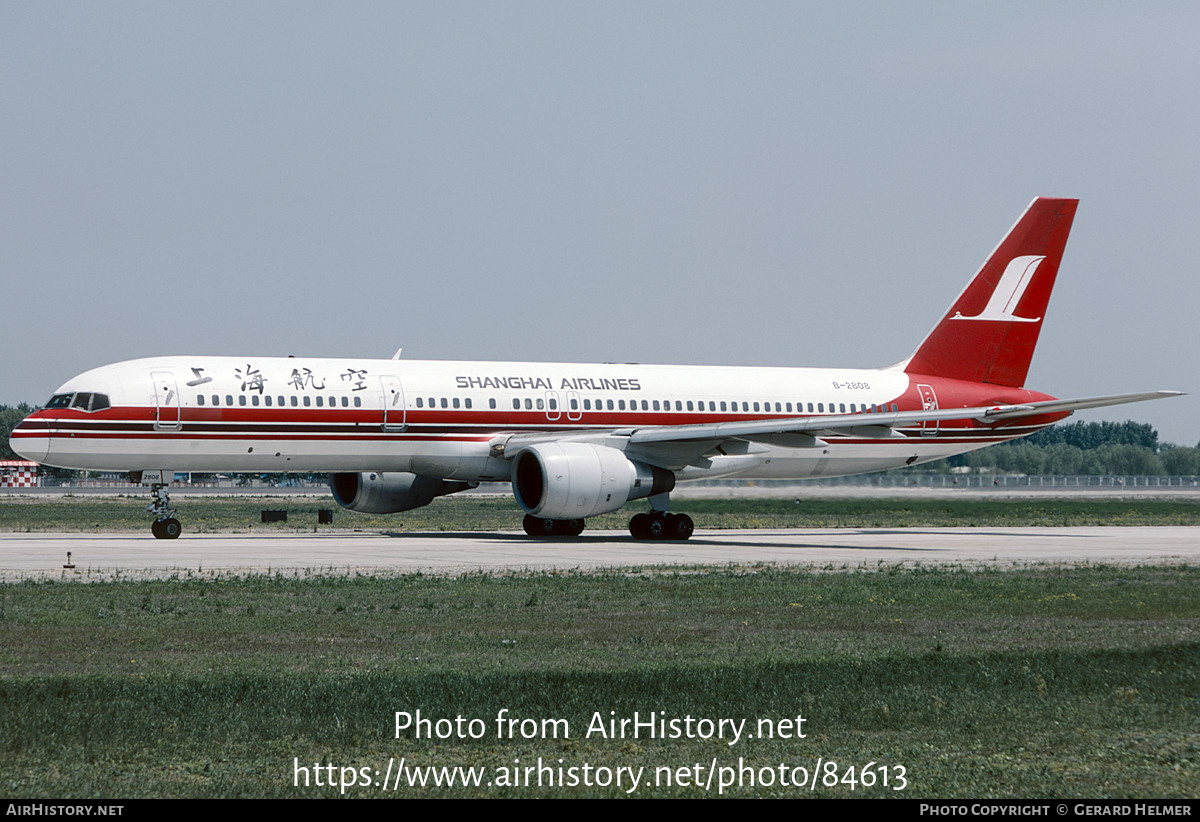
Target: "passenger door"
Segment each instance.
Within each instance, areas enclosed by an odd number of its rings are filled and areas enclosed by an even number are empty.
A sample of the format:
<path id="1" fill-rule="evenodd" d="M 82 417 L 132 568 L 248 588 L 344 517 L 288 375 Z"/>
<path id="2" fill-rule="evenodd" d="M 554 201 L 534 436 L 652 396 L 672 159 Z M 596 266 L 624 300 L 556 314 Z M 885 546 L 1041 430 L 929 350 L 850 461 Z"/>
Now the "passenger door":
<path id="1" fill-rule="evenodd" d="M 154 386 L 156 413 L 154 426 L 155 430 L 175 431 L 181 428 L 180 398 L 175 377 L 172 371 L 154 371 L 151 376 Z"/>

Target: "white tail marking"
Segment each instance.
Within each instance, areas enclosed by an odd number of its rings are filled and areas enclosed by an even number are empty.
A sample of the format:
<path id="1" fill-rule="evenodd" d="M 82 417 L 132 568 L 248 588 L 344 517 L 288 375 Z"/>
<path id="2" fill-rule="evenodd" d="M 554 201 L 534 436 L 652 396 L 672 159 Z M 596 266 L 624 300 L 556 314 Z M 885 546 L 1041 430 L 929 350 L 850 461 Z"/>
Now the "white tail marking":
<path id="1" fill-rule="evenodd" d="M 952 319 L 971 320 L 1025 322 L 1039 322 L 1041 317 L 1034 318 L 1020 317 L 1013 313 L 1034 276 L 1035 272 L 1045 256 L 1030 255 L 1017 257 L 1010 261 L 995 288 L 987 305 L 980 314 L 972 316 L 955 315 Z"/>

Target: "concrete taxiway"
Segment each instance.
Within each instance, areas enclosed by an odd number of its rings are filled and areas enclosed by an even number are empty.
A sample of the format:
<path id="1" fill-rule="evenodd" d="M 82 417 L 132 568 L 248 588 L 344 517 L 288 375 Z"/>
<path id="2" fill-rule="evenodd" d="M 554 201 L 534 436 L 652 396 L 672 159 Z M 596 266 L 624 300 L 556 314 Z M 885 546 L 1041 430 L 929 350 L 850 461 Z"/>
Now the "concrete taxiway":
<path id="1" fill-rule="evenodd" d="M 148 535 L 46 534 L 0 534 L 0 580 L 43 579 L 101 580 L 223 576 L 262 573 L 294 575 L 337 574 L 394 576 L 419 572 L 454 575 L 475 572 L 510 572 L 668 566 L 788 565 L 834 570 L 907 564 L 1008 568 L 1035 565 L 1200 563 L 1200 527 L 1041 527 L 1037 528 L 954 528 L 731 530 L 698 531 L 688 542 L 634 542 L 626 532 L 587 532 L 577 539 L 533 539 L 522 533 L 319 533 L 292 535 L 188 534 L 176 541 L 157 540 Z M 69 550 L 74 568 L 64 568 Z"/>

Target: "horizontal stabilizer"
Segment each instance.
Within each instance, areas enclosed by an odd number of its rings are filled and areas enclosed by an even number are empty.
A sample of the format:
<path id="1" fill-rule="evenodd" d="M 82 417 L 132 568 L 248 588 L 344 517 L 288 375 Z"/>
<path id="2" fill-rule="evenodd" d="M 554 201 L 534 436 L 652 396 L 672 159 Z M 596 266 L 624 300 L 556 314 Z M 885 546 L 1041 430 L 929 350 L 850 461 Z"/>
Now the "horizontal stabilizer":
<path id="1" fill-rule="evenodd" d="M 985 414 L 984 418 L 988 420 L 1006 419 L 1038 414 L 1055 413 L 1116 405 L 1184 395 L 1185 392 L 1166 390 L 1161 391 L 1065 400 L 1052 400 L 994 409 Z"/>

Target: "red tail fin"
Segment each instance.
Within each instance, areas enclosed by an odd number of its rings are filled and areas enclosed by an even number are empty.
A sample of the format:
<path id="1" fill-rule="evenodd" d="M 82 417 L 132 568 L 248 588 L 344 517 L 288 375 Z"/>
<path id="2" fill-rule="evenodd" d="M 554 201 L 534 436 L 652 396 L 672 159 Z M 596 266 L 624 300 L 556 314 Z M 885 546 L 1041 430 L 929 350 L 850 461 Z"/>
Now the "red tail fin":
<path id="1" fill-rule="evenodd" d="M 1012 228 L 939 323 L 917 349 L 905 368 L 905 372 L 1017 387 L 1023 387 L 1078 202 L 1074 199 L 1036 198 Z"/>

